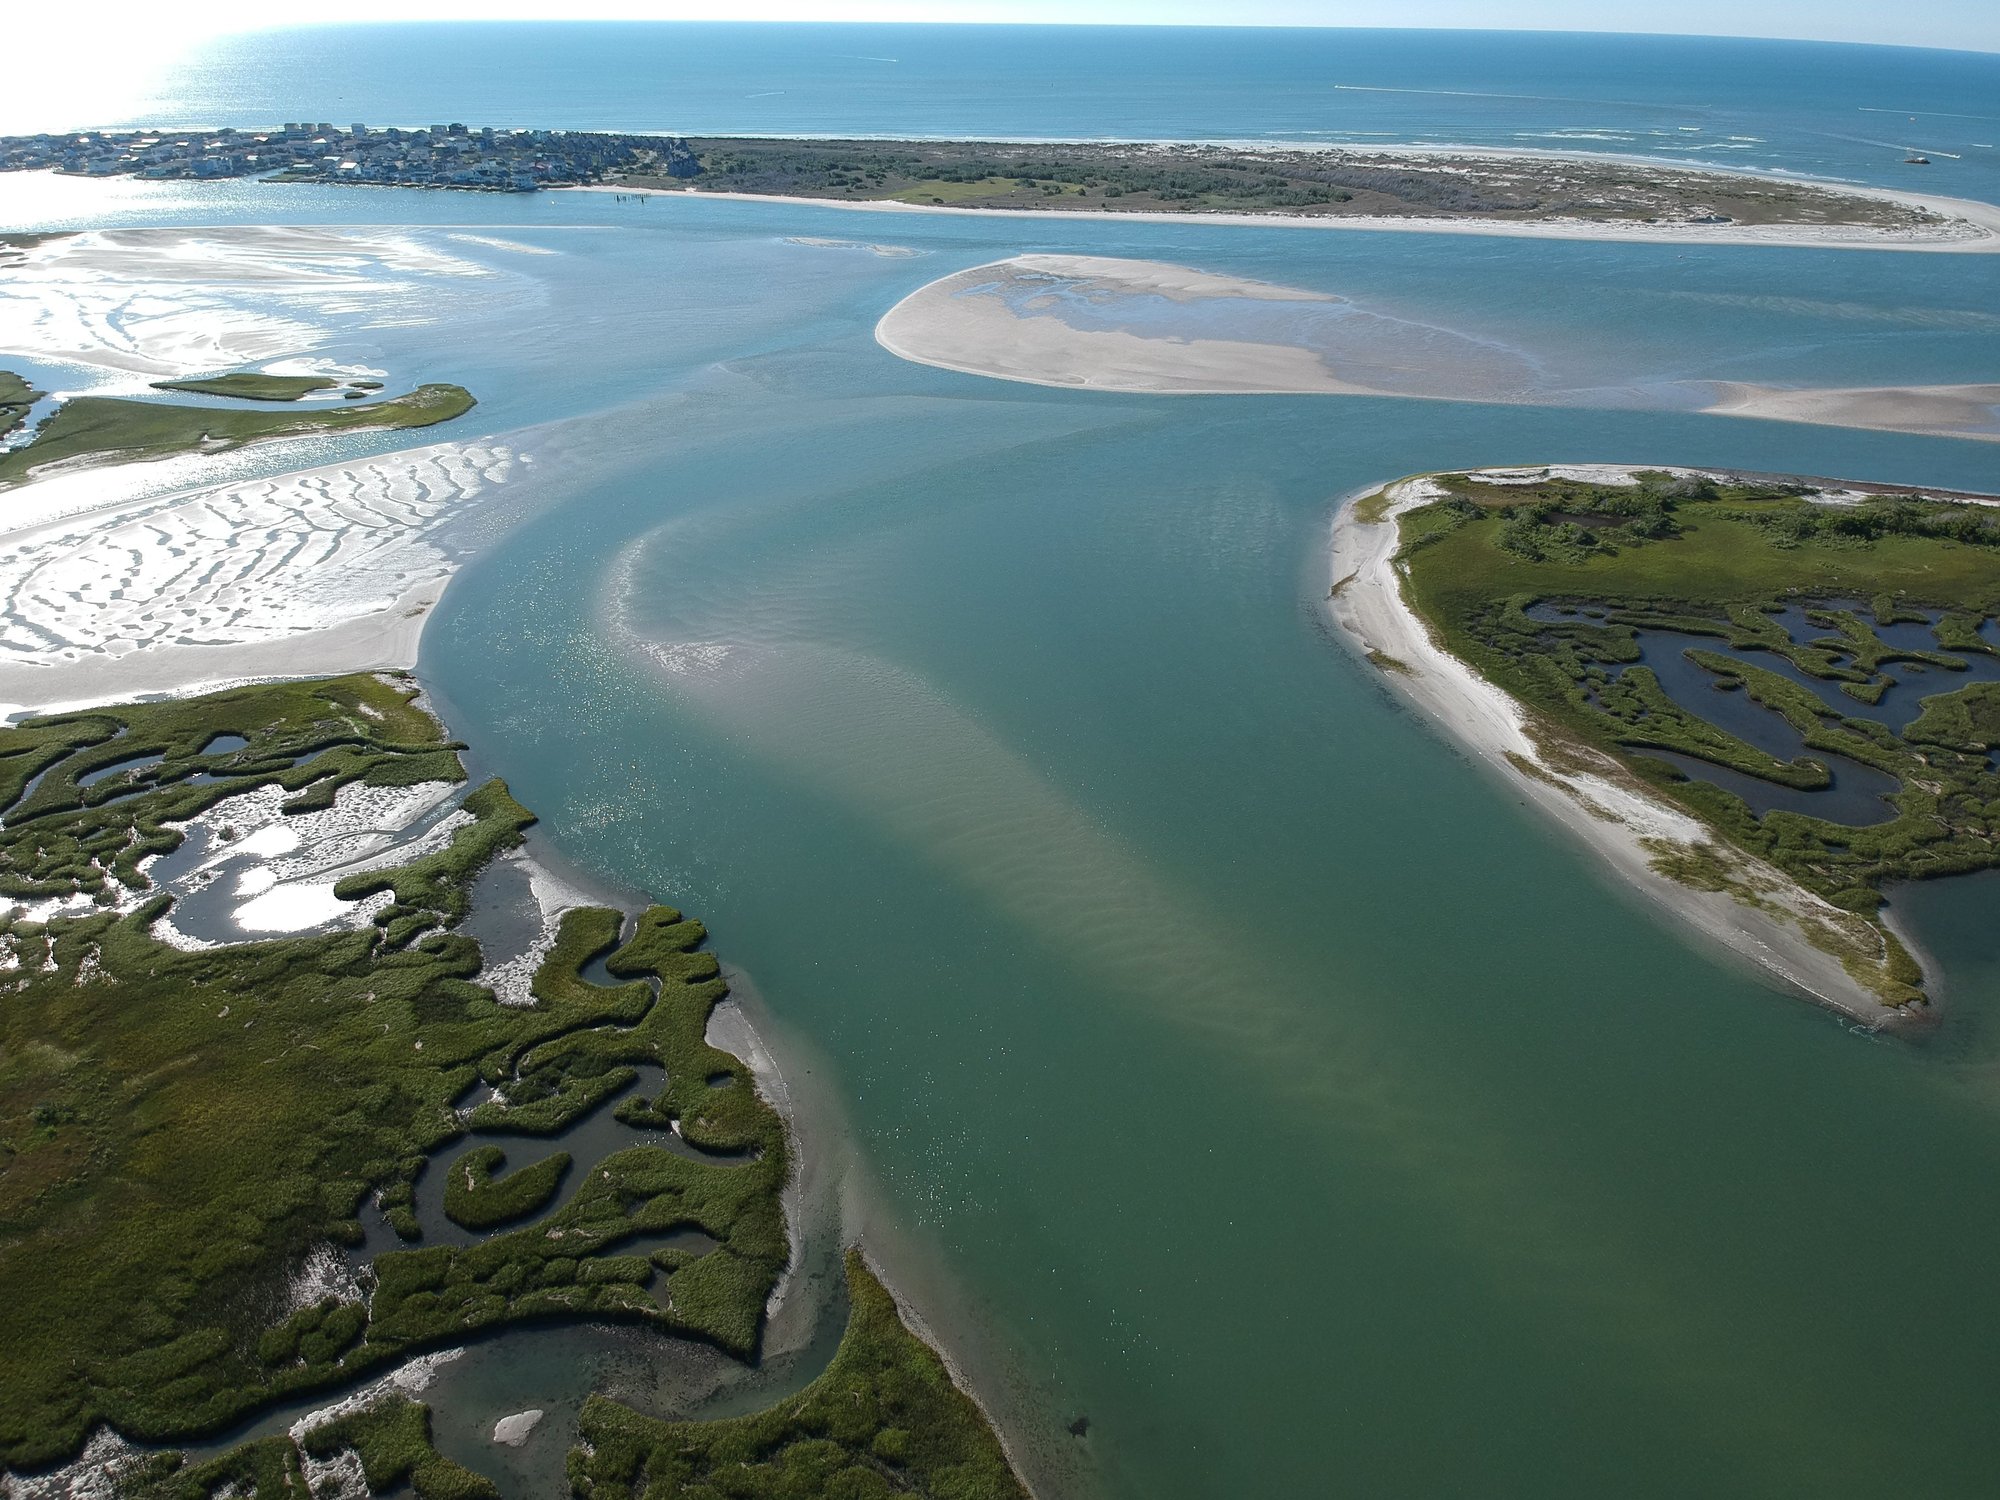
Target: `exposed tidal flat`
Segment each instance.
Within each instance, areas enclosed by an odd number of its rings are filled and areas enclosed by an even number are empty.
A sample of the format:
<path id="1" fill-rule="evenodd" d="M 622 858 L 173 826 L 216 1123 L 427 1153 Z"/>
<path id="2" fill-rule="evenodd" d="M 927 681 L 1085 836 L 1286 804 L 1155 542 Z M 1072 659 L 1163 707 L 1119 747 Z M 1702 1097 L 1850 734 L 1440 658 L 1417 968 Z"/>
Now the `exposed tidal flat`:
<path id="1" fill-rule="evenodd" d="M 506 535 L 469 547 L 423 635 L 418 668 L 452 723 L 584 870 L 702 912 L 773 1009 L 811 1044 L 901 1231 L 899 1271 L 982 1339 L 1003 1415 L 1086 1470 L 1076 1489 L 1157 1496 L 1320 1489 L 1330 1468 L 1367 1493 L 1976 1492 L 1990 1466 L 1992 1204 L 1976 1191 L 2000 1153 L 1978 967 L 1944 973 L 1954 1019 L 1926 1049 L 1867 1043 L 1685 943 L 1465 763 L 1323 632 L 1324 532 L 1339 499 L 1399 472 L 1569 456 L 1987 488 L 1986 444 L 1660 411 L 1285 396 L 1156 398 L 998 382 L 889 358 L 870 336 L 883 311 L 937 276 L 1027 251 L 1150 260 L 1376 303 L 1541 359 L 1558 349 L 1597 379 L 1956 385 L 1992 378 L 1986 259 L 1429 239 L 1378 240 L 1166 225 L 1018 225 L 880 218 L 756 204 L 445 204 L 383 192 L 369 211 L 493 273 L 419 327 L 339 326 L 305 340 L 311 356 L 407 374 L 448 362 L 480 396 L 480 435 L 537 454 Z M 118 197 L 183 224 L 271 213 L 269 193 Z M 1925 1393 L 1886 1422 L 1850 1420 L 1855 1390 Z M 351 218 L 352 206 L 302 188 L 291 213 Z"/>

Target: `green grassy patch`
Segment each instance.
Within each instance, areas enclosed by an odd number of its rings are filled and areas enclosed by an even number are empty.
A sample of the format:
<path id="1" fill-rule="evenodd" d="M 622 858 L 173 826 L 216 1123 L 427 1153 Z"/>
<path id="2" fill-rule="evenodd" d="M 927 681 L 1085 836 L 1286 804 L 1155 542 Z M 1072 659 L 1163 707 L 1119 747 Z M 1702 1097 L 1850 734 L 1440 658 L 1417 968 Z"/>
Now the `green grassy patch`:
<path id="1" fill-rule="evenodd" d="M 68 400 L 41 424 L 31 442 L 0 455 L 0 488 L 31 479 L 37 471 L 62 463 L 148 461 L 187 452 L 217 453 L 260 441 L 363 430 L 422 428 L 456 418 L 472 408 L 474 397 L 456 385 L 432 384 L 389 400 L 302 411 L 263 411 L 177 405 L 171 403 L 85 396 Z"/>
<path id="2" fill-rule="evenodd" d="M 359 930 L 181 951 L 151 932 L 170 898 L 0 928 L 0 1465 L 24 1470 L 68 1459 L 100 1424 L 143 1443 L 212 1434 L 278 1398 L 351 1387 L 412 1356 L 523 1320 L 620 1320 L 756 1359 L 765 1304 L 790 1254 L 781 1199 L 791 1160 L 784 1129 L 741 1061 L 705 1040 L 725 985 L 701 925 L 664 906 L 641 912 L 627 937 L 614 910 L 568 912 L 524 1006 L 503 1006 L 481 985 L 479 947 L 457 929 L 479 869 L 518 840 L 531 817 L 496 780 L 462 799 L 472 818 L 442 850 L 338 887 L 390 898 Z M 297 812 L 330 805 L 341 787 L 464 779 L 456 755 L 405 682 L 361 675 L 34 719 L 0 732 L 0 882 L 14 898 L 143 895 L 142 860 L 179 844 L 177 824 L 242 791 L 275 784 Z M 599 1454 L 571 1456 L 590 1493 L 1020 1496 L 992 1433 L 856 1260 L 848 1271 L 856 1312 L 833 1369 L 802 1396 L 753 1418 L 680 1430 L 598 1402 Z M 436 1453 L 426 1408 L 392 1395 L 304 1434 L 258 1439 L 199 1463 L 157 1452 L 118 1479 L 119 1493 L 151 1500 L 307 1500 L 306 1461 L 355 1451 L 371 1493 L 488 1500 L 491 1483 Z M 561 1128 L 628 1086 L 641 1066 L 665 1071 L 661 1087 L 617 1106 L 629 1125 L 673 1129 L 692 1152 L 639 1142 L 574 1172 L 565 1154 L 500 1176 L 506 1133 Z M 370 1198 L 407 1239 L 419 1240 L 412 1190 L 424 1171 L 444 1171 L 446 1213 L 484 1237 L 377 1254 L 369 1291 L 301 1271 L 358 1242 Z M 634 1453 L 706 1475 L 716 1488 L 663 1491 L 617 1465 Z M 466 1114 L 458 1103 L 483 1079 L 494 1096 Z M 614 982 L 590 983 L 583 969 L 601 956 Z"/>
<path id="3" fill-rule="evenodd" d="M 498 1500 L 499 1491 L 488 1479 L 438 1454 L 433 1441 L 429 1407 L 391 1394 L 307 1431 L 298 1444 L 284 1433 L 246 1443 L 213 1460 L 189 1464 L 179 1452 L 153 1456 L 118 1483 L 120 1500 L 210 1500 L 224 1492 L 253 1500 L 312 1500 L 299 1450 L 322 1462 L 349 1451 L 358 1458 L 369 1494 L 413 1493 L 420 1500 Z"/>
<path id="4" fill-rule="evenodd" d="M 546 1206 L 554 1197 L 572 1159 L 563 1152 L 501 1176 L 506 1156 L 501 1148 L 489 1145 L 469 1149 L 448 1166 L 443 1205 L 446 1216 L 462 1227 L 483 1231 L 532 1214 Z"/>
<path id="5" fill-rule="evenodd" d="M 313 392 L 338 388 L 340 382 L 320 376 L 289 376 L 250 372 L 237 372 L 218 376 L 184 380 L 153 382 L 154 389 L 275 402 L 294 402 Z"/>
<path id="6" fill-rule="evenodd" d="M 893 1299 L 856 1254 L 849 1252 L 846 1276 L 852 1308 L 843 1341 L 827 1370 L 800 1394 L 757 1414 L 715 1422 L 656 1421 L 600 1396 L 589 1398 L 580 1418 L 584 1444 L 569 1455 L 571 1490 L 581 1500 L 694 1500 L 725 1496 L 746 1500 L 863 1500 L 912 1495 L 965 1500 L 1025 1500 L 1026 1495 L 976 1404 L 954 1386 L 939 1356 L 905 1327 Z"/>
<path id="7" fill-rule="evenodd" d="M 19 428 L 25 421 L 34 403 L 42 397 L 43 393 L 35 389 L 23 378 L 12 372 L 0 370 L 0 437 L 4 437 Z"/>

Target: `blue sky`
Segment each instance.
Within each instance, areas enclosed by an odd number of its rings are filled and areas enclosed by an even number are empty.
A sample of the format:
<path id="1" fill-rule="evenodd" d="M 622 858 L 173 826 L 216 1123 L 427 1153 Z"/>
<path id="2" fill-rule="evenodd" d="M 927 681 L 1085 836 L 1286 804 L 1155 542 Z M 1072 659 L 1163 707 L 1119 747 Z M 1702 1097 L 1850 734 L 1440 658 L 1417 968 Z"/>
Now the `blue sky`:
<path id="1" fill-rule="evenodd" d="M 606 18 L 1040 22 L 1436 27 L 1658 32 L 1845 40 L 2000 51 L 2000 4 L 1993 0 L 1763 0 L 1552 0 L 573 0 L 344 0 L 337 8 L 341 19 L 408 18 Z M 199 7 L 172 7 L 177 26 L 201 25 L 204 13 L 223 23 L 269 25 L 275 15 L 269 6 L 244 0 L 213 0 Z M 325 19 L 318 14 L 285 19 Z"/>
<path id="2" fill-rule="evenodd" d="M 1991 0 L 1636 0 L 1609 5 L 1602 0 L 343 0 L 334 7 L 273 7 L 264 0 L 207 0 L 197 5 L 159 5 L 156 0 L 101 0 L 91 7 L 91 35 L 101 39 L 128 30 L 177 36 L 330 19 L 621 18 L 775 20 L 979 21 L 1501 28 L 1662 32 L 1848 40 L 2000 51 L 2000 3 Z M 65 6 L 21 5 L 10 8 L 9 27 L 42 16 L 74 33 L 74 16 Z"/>

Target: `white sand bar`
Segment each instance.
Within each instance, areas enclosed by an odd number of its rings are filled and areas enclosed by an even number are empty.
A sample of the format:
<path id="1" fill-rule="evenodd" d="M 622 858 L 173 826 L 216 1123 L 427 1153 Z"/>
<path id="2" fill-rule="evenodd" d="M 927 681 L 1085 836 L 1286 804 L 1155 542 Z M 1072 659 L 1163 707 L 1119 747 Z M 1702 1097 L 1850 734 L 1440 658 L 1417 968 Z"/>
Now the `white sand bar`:
<path id="1" fill-rule="evenodd" d="M 1629 407 L 1641 401 L 1661 409 L 2000 441 L 2000 384 L 1799 389 L 1742 382 L 1671 380 L 1613 390 L 1553 384 L 1530 355 L 1459 330 L 1363 306 L 1330 294 L 1221 276 L 1167 263 L 1074 255 L 1024 255 L 946 275 L 903 298 L 880 319 L 874 333 L 883 349 L 915 363 L 1023 383 L 1141 394 L 1297 394 L 1356 395 L 1545 406 Z"/>
<path id="2" fill-rule="evenodd" d="M 1714 403 L 1704 408 L 1710 413 L 1832 426 L 2000 441 L 2000 383 L 1905 387 L 1787 388 L 1736 382 L 1716 382 Z"/>
<path id="3" fill-rule="evenodd" d="M 0 351 L 148 378 L 233 368 L 309 351 L 324 341 L 330 327 L 433 321 L 443 305 L 470 294 L 469 283 L 494 274 L 475 262 L 446 252 L 417 232 L 388 229 L 241 226 L 209 229 L 115 229 L 56 236 L 22 251 L 0 285 Z"/>
<path id="4" fill-rule="evenodd" d="M 1330 615 L 1351 643 L 1383 668 L 1383 680 L 1522 796 L 1542 809 L 1662 911 L 1804 995 L 1875 1028 L 1903 1016 L 1850 974 L 1826 945 L 1880 944 L 1869 925 L 1803 889 L 1782 871 L 1723 842 L 1614 761 L 1539 723 L 1522 704 L 1442 647 L 1404 597 L 1398 557 L 1400 514 L 1443 496 L 1426 475 L 1387 485 L 1380 506 L 1344 503 L 1333 520 Z M 1725 869 L 1741 894 L 1685 886 L 1660 872 L 1655 863 L 1665 853 L 1696 850 Z M 1614 480 L 1612 472 L 1597 465 L 1582 473 L 1599 482 Z M 1521 483 L 1511 470 L 1493 477 Z"/>

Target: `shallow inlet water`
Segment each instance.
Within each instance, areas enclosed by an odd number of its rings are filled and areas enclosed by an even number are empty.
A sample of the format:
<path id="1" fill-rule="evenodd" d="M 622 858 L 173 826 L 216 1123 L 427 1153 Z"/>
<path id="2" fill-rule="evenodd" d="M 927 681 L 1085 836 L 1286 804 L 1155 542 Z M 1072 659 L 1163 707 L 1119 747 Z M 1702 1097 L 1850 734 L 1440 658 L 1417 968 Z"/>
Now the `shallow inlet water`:
<path id="1" fill-rule="evenodd" d="M 1145 256 L 1369 297 L 1525 350 L 1576 349 L 1610 379 L 1981 379 L 2000 363 L 1995 259 L 1550 244 L 1135 225 L 1004 224 L 719 203 L 620 205 L 580 194 L 513 201 L 380 192 L 363 205 L 376 220 L 433 221 L 456 253 L 502 269 L 431 324 L 340 327 L 324 354 L 461 375 L 482 398 L 466 436 L 534 427 L 536 519 L 468 565 L 435 616 L 420 669 L 450 720 L 584 870 L 693 911 L 807 1046 L 882 1187 L 899 1278 L 956 1333 L 1024 1444 L 1082 1466 L 1060 1492 L 1160 1498 L 1292 1493 L 1601 1495 L 1980 1494 L 2000 1454 L 1987 1396 L 2000 1377 L 1989 1247 L 2000 1232 L 2000 1086 L 1985 1012 L 2000 1000 L 1991 965 L 1959 958 L 1948 936 L 1990 916 L 1991 886 L 1910 893 L 1905 907 L 1944 963 L 1955 1025 L 1928 1048 L 1868 1041 L 1670 931 L 1398 703 L 1324 625 L 1326 524 L 1342 497 L 1412 470 L 1554 460 L 1710 464 L 1991 488 L 1991 446 L 1675 415 L 1310 398 L 1127 398 L 1001 385 L 897 362 L 868 336 L 880 311 L 930 278 L 1025 248 Z M 356 198 L 243 186 L 122 195 L 118 212 L 186 223 L 288 216 L 351 222 Z M 465 1378 L 515 1399 L 521 1382 L 575 1382 L 583 1336 L 551 1335 Z"/>

